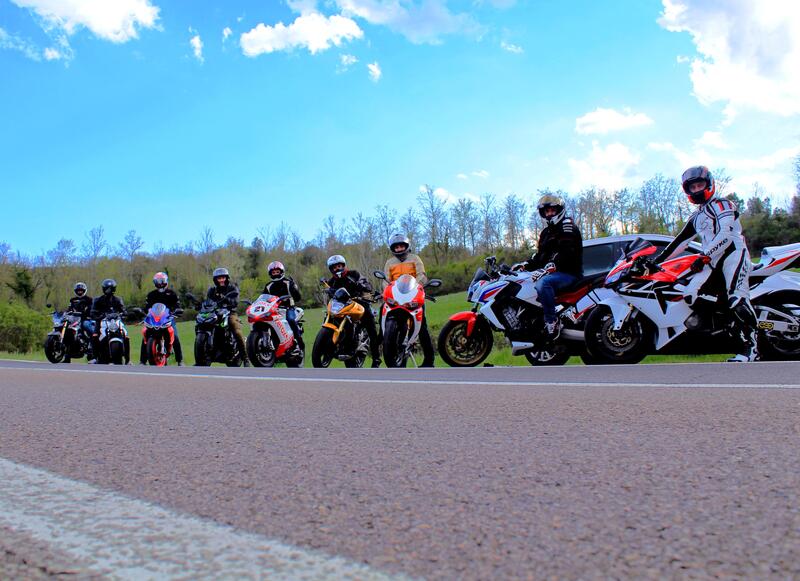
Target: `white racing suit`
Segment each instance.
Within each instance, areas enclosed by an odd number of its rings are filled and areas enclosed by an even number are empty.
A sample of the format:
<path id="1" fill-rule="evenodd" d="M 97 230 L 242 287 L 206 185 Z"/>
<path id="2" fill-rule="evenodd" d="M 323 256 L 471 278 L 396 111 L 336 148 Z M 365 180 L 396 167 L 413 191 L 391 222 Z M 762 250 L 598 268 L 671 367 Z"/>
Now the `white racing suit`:
<path id="1" fill-rule="evenodd" d="M 720 271 L 724 278 L 726 291 L 736 330 L 742 343 L 742 352 L 728 361 L 753 361 L 757 357 L 756 348 L 756 334 L 757 320 L 755 312 L 750 302 L 749 276 L 751 268 L 751 261 L 739 219 L 739 213 L 735 204 L 727 199 L 713 197 L 702 205 L 690 216 L 682 230 L 655 260 L 661 262 L 676 257 L 684 251 L 693 237 L 700 236 L 703 253 L 710 258 L 710 266 L 714 269 Z"/>

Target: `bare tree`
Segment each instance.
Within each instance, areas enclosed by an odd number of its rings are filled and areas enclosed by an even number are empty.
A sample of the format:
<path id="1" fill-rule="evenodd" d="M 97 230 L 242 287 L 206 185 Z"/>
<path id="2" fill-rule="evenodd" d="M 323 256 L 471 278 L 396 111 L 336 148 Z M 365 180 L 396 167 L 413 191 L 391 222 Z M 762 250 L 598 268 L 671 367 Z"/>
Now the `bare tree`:
<path id="1" fill-rule="evenodd" d="M 490 251 L 498 246 L 501 238 L 501 234 L 498 225 L 501 221 L 500 214 L 495 202 L 495 196 L 486 192 L 480 199 L 480 243 L 484 250 Z"/>
<path id="2" fill-rule="evenodd" d="M 108 246 L 104 233 L 104 227 L 101 225 L 91 229 L 91 230 L 85 234 L 85 240 L 82 246 L 84 257 L 94 265 L 103 254 Z"/>
<path id="3" fill-rule="evenodd" d="M 202 255 L 209 255 L 214 251 L 215 247 L 213 230 L 209 226 L 205 225 L 201 231 L 197 244 L 198 253 Z"/>
<path id="4" fill-rule="evenodd" d="M 400 219 L 399 224 L 401 229 L 412 242 L 412 244 L 421 244 L 421 223 L 418 215 L 413 207 L 409 207 Z"/>
<path id="5" fill-rule="evenodd" d="M 380 205 L 376 207 L 376 215 L 374 219 L 374 227 L 376 235 L 379 240 L 377 240 L 378 244 L 385 244 L 389 237 L 397 231 L 397 211 L 386 205 Z"/>
<path id="6" fill-rule="evenodd" d="M 57 243 L 55 247 L 47 252 L 47 262 L 54 267 L 59 267 L 66 266 L 76 261 L 77 257 L 77 248 L 74 241 L 70 239 L 62 238 Z"/>
<path id="7" fill-rule="evenodd" d="M 456 243 L 463 247 L 472 254 L 476 252 L 477 239 L 479 231 L 478 210 L 475 202 L 467 198 L 460 198 L 451 209 L 451 221 L 453 224 Z"/>
<path id="8" fill-rule="evenodd" d="M 8 263 L 10 259 L 11 253 L 11 245 L 4 241 L 0 241 L 0 265 L 4 265 Z"/>
<path id="9" fill-rule="evenodd" d="M 505 227 L 505 241 L 507 246 L 514 252 L 524 244 L 525 219 L 527 211 L 526 204 L 514 194 L 510 194 L 505 200 L 502 209 Z"/>
<path id="10" fill-rule="evenodd" d="M 138 235 L 136 231 L 132 229 L 127 232 L 122 242 L 119 243 L 119 250 L 121 256 L 130 262 L 133 262 L 134 258 L 144 245 L 143 239 Z"/>
<path id="11" fill-rule="evenodd" d="M 417 198 L 422 216 L 422 223 L 427 244 L 431 248 L 435 264 L 439 264 L 441 255 L 446 254 L 449 248 L 449 224 L 447 220 L 447 209 L 444 201 L 437 196 L 431 186 L 425 185 Z"/>

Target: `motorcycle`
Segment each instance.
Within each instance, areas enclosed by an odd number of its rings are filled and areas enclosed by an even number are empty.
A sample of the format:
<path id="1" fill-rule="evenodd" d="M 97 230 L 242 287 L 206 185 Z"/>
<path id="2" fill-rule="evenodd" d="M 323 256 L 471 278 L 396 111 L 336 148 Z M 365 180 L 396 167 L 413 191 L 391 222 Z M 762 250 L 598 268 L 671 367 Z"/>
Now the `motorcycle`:
<path id="1" fill-rule="evenodd" d="M 420 285 L 414 276 L 404 274 L 391 283 L 384 289 L 380 323 L 383 336 L 383 354 L 387 367 L 406 367 L 409 358 L 417 365 L 412 353 L 417 347 L 424 314 L 424 305 L 426 298 L 425 288 L 439 288 L 443 282 L 438 279 L 431 279 L 424 285 Z M 384 271 L 374 271 L 373 275 L 378 279 L 389 282 Z M 428 300 L 435 303 L 435 298 L 429 295 Z"/>
<path id="2" fill-rule="evenodd" d="M 199 366 L 209 366 L 215 362 L 225 363 L 229 367 L 237 367 L 241 365 L 246 354 L 241 353 L 235 337 L 229 326 L 230 309 L 226 306 L 220 305 L 213 300 L 205 299 L 199 306 L 199 311 L 196 318 L 194 353 L 195 357 L 195 364 Z M 186 297 L 197 304 L 197 300 L 192 295 L 187 293 Z"/>
<path id="3" fill-rule="evenodd" d="M 706 266 L 699 272 L 693 272 L 691 266 L 698 257 L 694 254 L 678 257 L 656 265 L 646 259 L 656 251 L 649 243 L 639 240 L 630 245 L 625 256 L 607 275 L 604 285 L 614 292 L 604 299 L 589 316 L 586 323 L 587 348 L 602 363 L 637 363 L 650 354 L 703 354 L 736 352 L 739 346 L 738 334 L 728 307 L 721 274 Z M 749 279 L 751 301 L 757 317 L 757 343 L 761 360 L 800 360 L 800 274 L 784 271 L 791 265 L 800 261 L 800 243 L 764 248 L 759 263 L 752 268 Z"/>
<path id="4" fill-rule="evenodd" d="M 96 354 L 98 363 L 120 365 L 124 362 L 126 350 L 126 345 L 129 340 L 128 333 L 123 320 L 124 313 L 112 312 L 105 314 L 100 324 L 100 330 L 98 343 L 100 352 Z"/>
<path id="5" fill-rule="evenodd" d="M 277 361 L 286 363 L 287 367 L 302 367 L 304 362 L 304 352 L 300 347 L 286 318 L 286 309 L 280 306 L 282 301 L 291 297 L 287 296 L 279 297 L 267 294 L 262 294 L 254 302 L 245 301 L 248 306 L 246 312 L 248 321 L 252 326 L 246 342 L 247 354 L 254 367 L 273 367 Z M 296 307 L 297 324 L 302 331 L 303 308 Z"/>
<path id="6" fill-rule="evenodd" d="M 173 352 L 175 316 L 179 315 L 183 312 L 180 308 L 173 314 L 165 304 L 155 303 L 148 311 L 143 322 L 142 334 L 144 339 L 148 363 L 153 366 L 164 366 L 168 364 L 168 359 Z"/>
<path id="7" fill-rule="evenodd" d="M 347 368 L 359 368 L 363 367 L 371 346 L 368 331 L 360 322 L 366 308 L 354 300 L 346 289 L 341 288 L 336 290 L 327 302 L 325 319 L 316 337 L 312 350 L 312 365 L 316 368 L 328 368 L 334 359 L 342 361 Z M 325 279 L 319 280 L 329 297 L 331 289 L 327 287 Z"/>
<path id="8" fill-rule="evenodd" d="M 556 295 L 556 313 L 562 329 L 555 342 L 546 335 L 542 308 L 534 284 L 546 271 L 522 271 L 522 264 L 512 268 L 504 264 L 498 266 L 494 255 L 485 259 L 486 269 L 478 268 L 467 291 L 467 301 L 473 303 L 473 309 L 453 314 L 440 331 L 437 343 L 439 354 L 449 366 L 460 367 L 477 366 L 487 358 L 492 351 L 495 331 L 503 333 L 511 345 L 513 355 L 523 354 L 532 366 L 553 366 L 565 364 L 572 355 L 579 355 L 586 364 L 594 361 L 585 349 L 583 328 L 587 315 L 608 291 L 598 288 L 604 277 L 603 273 L 582 278 Z"/>
<path id="9" fill-rule="evenodd" d="M 65 363 L 70 363 L 72 358 L 81 358 L 85 355 L 89 355 L 91 351 L 91 338 L 82 327 L 82 319 L 80 313 L 69 311 L 57 311 L 52 312 L 53 330 L 47 336 L 44 345 L 45 356 L 52 364 Z"/>

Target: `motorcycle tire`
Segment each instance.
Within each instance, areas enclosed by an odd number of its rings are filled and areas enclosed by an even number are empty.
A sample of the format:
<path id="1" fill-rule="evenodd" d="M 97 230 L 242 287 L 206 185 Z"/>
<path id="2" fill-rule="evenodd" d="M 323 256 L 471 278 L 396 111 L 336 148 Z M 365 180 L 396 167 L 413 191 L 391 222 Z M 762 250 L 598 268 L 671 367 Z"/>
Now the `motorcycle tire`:
<path id="1" fill-rule="evenodd" d="M 366 361 L 367 356 L 370 351 L 371 343 L 366 328 L 359 326 L 356 333 L 356 344 L 361 346 L 362 342 L 366 347 L 366 349 L 362 351 L 356 351 L 353 357 L 344 361 L 345 367 L 348 368 L 363 368 Z"/>
<path id="2" fill-rule="evenodd" d="M 448 320 L 442 328 L 438 336 L 437 343 L 438 352 L 445 363 L 452 367 L 473 367 L 482 363 L 491 353 L 493 346 L 493 335 L 490 327 L 479 320 L 476 324 L 471 335 L 466 337 L 467 321 L 459 320 Z"/>
<path id="3" fill-rule="evenodd" d="M 333 342 L 333 330 L 327 327 L 321 327 L 317 335 L 312 350 L 312 366 L 315 368 L 325 368 L 329 367 L 334 357 L 334 352 L 335 346 Z"/>
<path id="4" fill-rule="evenodd" d="M 59 336 L 52 335 L 47 337 L 44 345 L 45 355 L 49 362 L 56 364 L 63 362 L 66 356 L 66 347 Z"/>
<path id="5" fill-rule="evenodd" d="M 210 366 L 212 361 L 209 355 L 209 336 L 205 333 L 200 333 L 196 335 L 194 347 L 195 361 L 195 365 L 200 366 Z"/>
<path id="6" fill-rule="evenodd" d="M 403 347 L 407 327 L 394 318 L 390 318 L 385 321 L 383 344 L 383 352 L 385 363 L 388 368 L 403 368 L 407 366 L 407 355 Z"/>
<path id="7" fill-rule="evenodd" d="M 117 341 L 113 341 L 108 343 L 109 357 L 110 363 L 116 365 L 122 365 L 124 356 L 124 348 L 123 343 Z"/>
<path id="8" fill-rule="evenodd" d="M 304 350 L 302 350 L 296 345 L 293 349 L 292 355 L 285 357 L 285 361 L 287 368 L 301 368 L 304 366 L 305 354 Z"/>
<path id="9" fill-rule="evenodd" d="M 651 334 L 639 318 L 630 318 L 619 332 L 613 330 L 614 320 L 611 310 L 605 306 L 598 306 L 592 311 L 587 319 L 584 332 L 587 350 L 591 356 L 601 364 L 634 364 L 639 362 L 653 351 L 653 339 Z"/>
<path id="10" fill-rule="evenodd" d="M 570 356 L 569 350 L 563 345 L 556 344 L 549 349 L 545 349 L 537 351 L 529 351 L 524 353 L 525 357 L 532 366 L 562 366 L 569 360 Z"/>
<path id="11" fill-rule="evenodd" d="M 165 353 L 161 353 L 160 344 L 161 340 L 155 337 L 150 337 L 147 341 L 146 345 L 148 362 L 151 366 L 164 367 L 167 363 L 167 356 Z"/>
<path id="12" fill-rule="evenodd" d="M 276 360 L 276 355 L 274 350 L 266 348 L 264 344 L 267 331 L 254 331 L 248 335 L 246 343 L 247 355 L 251 363 L 255 367 L 274 367 Z"/>
<path id="13" fill-rule="evenodd" d="M 766 361 L 795 360 L 800 359 L 800 333 L 779 335 L 760 328 L 757 337 L 759 359 Z M 794 293 L 783 293 L 762 303 L 763 305 L 792 317 L 800 317 L 800 294 Z M 758 314 L 760 304 L 755 304 L 754 308 Z M 769 313 L 764 321 L 770 322 Z"/>

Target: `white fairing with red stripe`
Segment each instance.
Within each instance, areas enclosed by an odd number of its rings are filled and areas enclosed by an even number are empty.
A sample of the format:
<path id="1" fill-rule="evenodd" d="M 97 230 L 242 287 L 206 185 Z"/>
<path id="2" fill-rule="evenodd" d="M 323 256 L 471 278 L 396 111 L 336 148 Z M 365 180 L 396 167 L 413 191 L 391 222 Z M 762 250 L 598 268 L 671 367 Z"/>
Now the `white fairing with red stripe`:
<path id="1" fill-rule="evenodd" d="M 769 276 L 784 270 L 789 267 L 800 258 L 800 243 L 787 244 L 789 245 L 768 247 L 764 248 L 761 254 L 760 262 L 754 266 L 751 272 L 751 278 L 761 278 Z"/>

